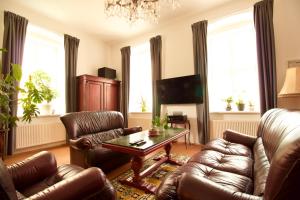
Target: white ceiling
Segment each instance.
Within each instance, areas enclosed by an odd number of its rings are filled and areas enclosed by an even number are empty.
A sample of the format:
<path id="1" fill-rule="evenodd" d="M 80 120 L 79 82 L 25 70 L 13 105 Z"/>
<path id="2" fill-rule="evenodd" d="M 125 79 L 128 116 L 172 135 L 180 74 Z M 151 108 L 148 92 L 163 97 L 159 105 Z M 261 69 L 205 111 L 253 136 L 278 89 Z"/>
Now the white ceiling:
<path id="1" fill-rule="evenodd" d="M 132 25 L 128 24 L 125 20 L 121 20 L 118 18 L 107 18 L 104 13 L 104 0 L 14 0 L 23 6 L 61 22 L 84 30 L 90 33 L 99 35 L 103 39 L 107 41 L 111 41 L 129 38 L 129 37 L 149 31 L 158 27 L 162 24 L 165 24 L 177 18 L 202 12 L 222 5 L 233 0 L 179 0 L 181 6 L 174 10 L 166 6 L 161 6 L 161 16 L 158 24 L 147 22 L 142 22 Z"/>

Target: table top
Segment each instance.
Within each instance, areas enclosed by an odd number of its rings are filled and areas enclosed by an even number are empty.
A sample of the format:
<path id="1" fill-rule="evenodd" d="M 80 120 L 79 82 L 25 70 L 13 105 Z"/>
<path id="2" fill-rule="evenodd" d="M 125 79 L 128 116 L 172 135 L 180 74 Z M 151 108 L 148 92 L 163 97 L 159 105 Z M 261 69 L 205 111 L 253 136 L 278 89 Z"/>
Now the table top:
<path id="1" fill-rule="evenodd" d="M 165 145 L 183 136 L 188 133 L 188 130 L 181 128 L 170 128 L 159 133 L 159 135 L 150 137 L 149 135 L 149 131 L 147 130 L 124 136 L 111 140 L 106 141 L 102 143 L 102 146 L 116 151 L 137 155 L 143 156 L 148 154 Z M 139 146 L 134 144 L 129 144 L 140 140 L 143 140 L 145 143 Z"/>

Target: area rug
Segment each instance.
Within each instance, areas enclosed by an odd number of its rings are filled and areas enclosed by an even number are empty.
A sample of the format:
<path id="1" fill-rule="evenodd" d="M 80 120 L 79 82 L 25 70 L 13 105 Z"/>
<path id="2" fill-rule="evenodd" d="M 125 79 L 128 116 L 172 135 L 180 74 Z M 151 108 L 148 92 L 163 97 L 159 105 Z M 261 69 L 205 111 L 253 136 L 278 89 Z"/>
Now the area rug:
<path id="1" fill-rule="evenodd" d="M 130 169 L 113 179 L 111 182 L 117 193 L 117 198 L 120 200 L 154 200 L 155 196 L 152 194 L 148 194 L 141 190 L 128 186 L 122 184 L 117 180 L 122 179 L 124 179 L 133 176 L 133 171 Z M 149 184 L 153 185 L 156 187 L 158 187 L 163 179 L 169 174 L 176 170 L 179 166 L 166 163 L 163 163 L 158 169 L 149 176 L 143 179 L 145 181 Z M 159 153 L 150 158 L 145 161 L 144 160 L 144 165 L 142 169 L 143 170 L 150 166 L 155 162 L 153 159 L 162 155 L 164 155 L 164 152 L 159 152 Z M 172 159 L 185 163 L 189 158 L 189 156 L 172 154 Z"/>

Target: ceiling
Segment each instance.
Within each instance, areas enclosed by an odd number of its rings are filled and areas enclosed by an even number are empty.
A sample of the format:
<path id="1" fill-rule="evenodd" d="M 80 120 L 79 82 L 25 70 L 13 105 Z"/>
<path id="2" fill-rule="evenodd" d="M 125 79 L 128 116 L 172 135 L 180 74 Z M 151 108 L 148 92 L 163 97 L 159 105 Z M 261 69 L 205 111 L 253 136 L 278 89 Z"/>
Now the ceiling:
<path id="1" fill-rule="evenodd" d="M 222 5 L 233 0 L 179 0 L 181 6 L 174 10 L 164 4 L 161 8 L 161 15 L 158 24 L 147 22 L 141 22 L 131 25 L 125 21 L 115 17 L 111 18 L 107 18 L 104 13 L 104 0 L 14 0 L 23 6 L 61 22 L 84 30 L 87 32 L 98 35 L 106 41 L 122 40 L 140 34 L 150 31 L 169 22 L 174 20 L 174 19 L 202 12 Z"/>

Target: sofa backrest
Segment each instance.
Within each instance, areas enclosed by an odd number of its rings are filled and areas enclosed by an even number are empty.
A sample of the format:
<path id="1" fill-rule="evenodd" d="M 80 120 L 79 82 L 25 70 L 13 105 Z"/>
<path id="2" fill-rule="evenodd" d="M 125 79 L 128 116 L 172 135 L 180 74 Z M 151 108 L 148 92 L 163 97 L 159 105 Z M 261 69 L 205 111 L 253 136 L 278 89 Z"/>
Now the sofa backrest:
<path id="1" fill-rule="evenodd" d="M 78 112 L 70 113 L 65 115 L 60 118 L 64 125 L 66 129 L 69 139 L 74 139 L 84 135 L 95 133 L 99 133 L 100 132 L 109 130 L 114 129 L 124 128 L 124 121 L 123 116 L 120 112 L 114 111 L 100 111 L 96 112 L 92 111 L 84 111 L 82 112 Z"/>
<path id="2" fill-rule="evenodd" d="M 268 173 L 264 195 L 264 200 L 295 199 L 299 198 L 300 190 L 299 192 L 300 178 L 300 112 L 281 109 L 272 109 L 265 113 L 261 119 L 258 131 L 258 137 L 261 137 L 265 152 L 270 164 L 270 168 Z"/>

